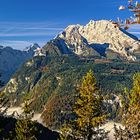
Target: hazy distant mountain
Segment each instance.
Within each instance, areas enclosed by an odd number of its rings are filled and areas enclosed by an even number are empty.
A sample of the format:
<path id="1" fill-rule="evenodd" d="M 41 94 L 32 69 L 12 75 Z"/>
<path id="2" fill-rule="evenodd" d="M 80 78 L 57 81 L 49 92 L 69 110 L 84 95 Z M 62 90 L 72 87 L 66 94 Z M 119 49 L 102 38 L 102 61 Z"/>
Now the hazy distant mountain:
<path id="1" fill-rule="evenodd" d="M 37 43 L 35 43 L 29 46 L 24 49 L 23 48 L 23 52 L 32 52 L 33 51 L 34 52 L 37 48 L 41 48 L 40 47 Z"/>
<path id="2" fill-rule="evenodd" d="M 38 44 L 34 44 L 26 48 L 22 51 L 20 50 L 16 50 L 10 47 L 6 47 L 0 46 L 0 72 L 2 75 L 2 79 L 5 83 L 8 82 L 9 79 L 14 72 L 18 69 L 21 64 L 22 64 L 27 60 L 31 58 L 34 54 L 34 50 L 40 46 Z"/>
<path id="3" fill-rule="evenodd" d="M 92 20 L 85 26 L 79 25 L 71 25 L 69 26 L 61 33 L 54 39 L 47 43 L 44 48 L 50 53 L 54 53 L 59 55 L 64 54 L 74 54 L 82 56 L 99 56 L 108 58 L 112 59 L 116 59 L 116 58 L 134 61 L 139 59 L 140 47 L 140 43 L 137 37 L 118 27 L 111 21 L 104 20 L 96 21 L 92 21 Z"/>

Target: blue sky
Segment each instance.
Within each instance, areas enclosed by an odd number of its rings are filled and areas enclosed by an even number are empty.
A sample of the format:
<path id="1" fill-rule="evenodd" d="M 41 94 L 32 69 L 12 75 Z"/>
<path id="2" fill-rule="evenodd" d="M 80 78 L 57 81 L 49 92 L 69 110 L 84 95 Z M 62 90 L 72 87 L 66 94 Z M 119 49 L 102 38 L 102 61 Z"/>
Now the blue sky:
<path id="1" fill-rule="evenodd" d="M 81 24 L 85 25 L 87 23 L 92 19 L 95 20 L 106 19 L 111 20 L 109 19 L 116 20 L 118 16 L 123 19 L 130 15 L 130 13 L 125 11 L 121 12 L 117 9 L 120 5 L 127 4 L 127 0 L 0 0 L 0 45 L 8 45 L 18 49 L 22 49 L 32 43 L 37 42 L 42 46 L 49 40 L 53 38 L 61 31 L 70 24 Z M 134 34 L 139 34 L 140 30 L 138 26 L 136 26 L 129 31 L 136 33 Z"/>

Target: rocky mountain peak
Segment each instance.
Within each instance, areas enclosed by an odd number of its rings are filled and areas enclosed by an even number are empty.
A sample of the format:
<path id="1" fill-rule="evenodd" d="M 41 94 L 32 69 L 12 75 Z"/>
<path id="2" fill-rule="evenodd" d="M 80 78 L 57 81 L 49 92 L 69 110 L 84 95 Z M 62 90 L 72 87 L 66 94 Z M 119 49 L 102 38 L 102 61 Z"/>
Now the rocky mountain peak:
<path id="1" fill-rule="evenodd" d="M 137 59 L 135 55 L 135 53 L 139 51 L 140 49 L 140 43 L 137 37 L 120 28 L 114 23 L 111 21 L 105 20 L 101 20 L 97 21 L 91 20 L 88 24 L 84 26 L 82 25 L 76 24 L 78 25 L 71 25 L 66 28 L 63 32 L 58 35 L 55 39 L 63 40 L 69 49 L 76 54 L 81 55 L 85 55 L 89 54 L 89 48 L 94 50 L 101 54 L 99 50 L 102 50 L 102 47 L 104 50 L 104 56 L 108 55 L 108 52 L 112 52 L 117 54 L 120 57 L 122 57 L 128 60 L 130 60 L 134 61 Z M 61 43 L 61 48 L 63 48 L 62 44 Z"/>
<path id="2" fill-rule="evenodd" d="M 36 43 L 33 43 L 35 44 L 32 44 L 24 49 L 22 50 L 26 52 L 37 50 L 36 49 L 41 47 Z"/>

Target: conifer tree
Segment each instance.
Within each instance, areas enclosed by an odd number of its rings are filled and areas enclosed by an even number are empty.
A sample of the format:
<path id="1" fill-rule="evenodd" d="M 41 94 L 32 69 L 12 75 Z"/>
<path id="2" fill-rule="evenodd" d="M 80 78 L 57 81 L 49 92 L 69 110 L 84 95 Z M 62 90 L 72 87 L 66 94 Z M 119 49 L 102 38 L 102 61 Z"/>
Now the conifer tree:
<path id="1" fill-rule="evenodd" d="M 16 129 L 15 127 L 16 134 L 16 138 L 14 139 L 19 140 L 36 140 L 35 133 L 36 135 L 37 129 L 35 126 L 35 122 L 33 121 L 31 121 L 31 120 L 33 116 L 33 112 L 32 114 L 30 107 L 29 109 L 29 102 L 27 101 L 26 100 L 23 108 L 23 111 L 24 109 L 23 113 L 19 118 L 16 123 Z"/>
<path id="2" fill-rule="evenodd" d="M 130 132 L 134 133 L 135 137 L 139 138 L 140 140 L 140 73 L 138 73 L 134 75 L 133 80 L 133 86 L 128 97 L 129 101 L 129 105 L 127 111 L 126 115 L 125 113 L 124 116 L 123 121 L 126 127 Z"/>
<path id="3" fill-rule="evenodd" d="M 8 99 L 4 99 L 3 97 L 3 93 L 2 95 L 1 91 L 0 89 L 0 113 L 1 116 L 5 114 L 7 110 L 8 107 L 7 107 L 3 110 L 2 108 L 5 106 L 8 101 Z M 4 85 L 4 83 L 0 78 L 0 88 Z M 0 77 L 1 79 L 1 75 L 0 73 Z M 2 122 L 1 121 L 1 123 L 2 123 Z"/>
<path id="4" fill-rule="evenodd" d="M 122 122 L 125 127 L 125 129 L 119 129 L 115 128 L 115 133 L 116 131 L 115 137 L 116 135 L 116 140 L 136 140 L 140 139 L 140 73 L 138 73 L 134 75 L 133 80 L 133 86 L 131 90 L 129 91 L 127 91 L 127 95 L 126 98 L 127 102 L 124 103 L 124 112 L 122 116 Z"/>
<path id="5" fill-rule="evenodd" d="M 106 115 L 103 115 L 102 108 L 102 103 L 103 99 L 101 95 L 100 94 L 98 87 L 97 89 L 96 79 L 92 71 L 91 70 L 86 74 L 87 75 L 83 77 L 82 84 L 80 88 L 80 93 L 77 102 L 75 103 L 75 107 L 74 112 L 76 113 L 77 117 L 77 118 L 76 122 L 79 127 L 85 136 L 86 139 L 91 140 L 92 137 L 95 133 L 96 135 L 95 129 L 101 125 L 106 119 Z"/>
<path id="6" fill-rule="evenodd" d="M 76 140 L 75 136 L 76 135 L 72 133 L 72 124 L 65 124 L 67 123 L 63 124 L 62 128 L 61 126 L 60 140 Z"/>
<path id="7" fill-rule="evenodd" d="M 93 72 L 91 70 L 83 77 L 82 82 L 82 83 L 79 89 L 79 95 L 77 100 L 74 106 L 74 111 L 76 115 L 77 119 L 71 123 L 71 125 L 64 129 L 69 131 L 64 133 L 65 136 L 69 136 L 68 134 L 72 135 L 70 136 L 75 136 L 77 137 L 73 139 L 81 139 L 88 140 L 95 139 L 93 140 L 100 139 L 106 139 L 108 134 L 103 131 L 105 130 L 99 129 L 99 125 L 100 126 L 105 122 L 107 115 L 104 115 L 102 108 L 103 103 L 103 99 L 101 95 L 100 94 L 98 87 L 97 89 L 96 79 L 94 76 Z"/>

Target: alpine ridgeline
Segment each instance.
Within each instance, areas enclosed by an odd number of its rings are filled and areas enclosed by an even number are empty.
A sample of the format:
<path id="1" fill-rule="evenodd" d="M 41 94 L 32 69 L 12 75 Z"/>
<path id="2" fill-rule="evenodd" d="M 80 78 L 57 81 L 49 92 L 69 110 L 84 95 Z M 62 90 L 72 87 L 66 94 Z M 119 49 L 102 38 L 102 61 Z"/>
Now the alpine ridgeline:
<path id="1" fill-rule="evenodd" d="M 11 47 L 6 47 L 0 46 L 0 70 L 2 77 L 2 81 L 4 81 L 4 83 L 7 83 L 11 76 L 19 67 L 22 64 L 27 60 L 31 58 L 32 58 L 33 54 L 34 56 L 34 51 L 39 47 L 38 44 L 34 44 L 24 49 L 23 51 L 19 50 L 12 49 Z"/>
<path id="2" fill-rule="evenodd" d="M 115 24 L 111 21 L 104 20 L 96 21 L 91 20 L 86 26 L 79 25 L 79 24 L 75 25 L 71 25 L 69 26 L 61 33 L 54 39 L 47 43 L 44 48 L 50 53 L 54 53 L 58 55 L 67 54 L 74 54 L 82 56 L 88 56 L 104 58 L 104 57 L 110 59 L 117 59 L 133 61 L 137 61 L 140 59 L 139 55 L 140 51 L 140 42 L 137 37 L 120 28 Z"/>

